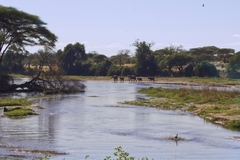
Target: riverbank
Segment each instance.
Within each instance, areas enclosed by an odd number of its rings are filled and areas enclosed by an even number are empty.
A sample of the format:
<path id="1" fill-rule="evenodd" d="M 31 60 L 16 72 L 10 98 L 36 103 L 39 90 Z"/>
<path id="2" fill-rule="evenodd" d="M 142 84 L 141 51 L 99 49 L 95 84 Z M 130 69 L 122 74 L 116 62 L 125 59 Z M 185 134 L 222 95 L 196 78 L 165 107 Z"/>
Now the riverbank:
<path id="1" fill-rule="evenodd" d="M 164 95 L 159 96 L 153 95 L 147 91 L 139 91 L 150 96 L 154 97 L 149 100 L 145 100 L 132 102 L 125 102 L 125 103 L 137 105 L 144 105 L 152 107 L 157 107 L 163 109 L 175 110 L 177 109 L 201 116 L 205 119 L 217 124 L 224 126 L 225 128 L 234 129 L 240 130 L 240 102 L 237 100 L 240 99 L 239 92 L 234 91 L 234 97 L 229 97 L 227 96 L 232 95 L 231 92 L 219 91 L 211 90 L 207 87 L 214 86 L 236 88 L 240 88 L 240 80 L 236 79 L 222 78 L 210 78 L 188 77 L 155 77 L 155 82 L 149 82 L 147 77 L 141 77 L 142 81 L 133 83 L 149 83 L 170 84 L 174 84 L 194 86 L 205 86 L 205 90 L 202 91 L 205 93 L 200 93 L 196 90 L 191 91 L 186 89 L 183 91 L 189 94 L 184 94 L 182 90 L 176 89 L 178 90 L 168 89 L 164 90 L 155 89 L 164 93 Z M 114 81 L 110 76 L 66 76 L 66 78 L 72 79 L 76 79 L 84 81 Z M 174 92 L 175 96 L 166 97 L 166 93 Z M 208 100 L 203 100 L 204 97 L 208 97 Z M 128 83 L 127 76 L 124 81 Z M 226 93 L 223 97 L 222 93 Z M 188 95 L 195 95 L 191 97 Z M 191 98 L 195 96 L 197 98 Z M 186 101 L 181 101 L 184 99 Z M 202 97 L 199 96 L 202 95 Z M 215 95 L 215 97 L 212 96 Z"/>
<path id="2" fill-rule="evenodd" d="M 142 77 L 143 81 L 137 83 L 145 82 L 146 83 L 169 84 L 173 84 L 193 86 L 202 86 L 206 88 L 202 90 L 184 89 L 162 89 L 157 88 L 155 89 L 151 88 L 146 90 L 144 89 L 140 90 L 140 93 L 147 94 L 152 98 L 148 100 L 140 100 L 132 102 L 123 102 L 127 104 L 155 107 L 163 109 L 172 110 L 180 110 L 188 112 L 199 116 L 211 122 L 222 126 L 228 129 L 236 130 L 240 131 L 240 92 L 234 91 L 218 91 L 214 89 L 210 89 L 209 87 L 219 87 L 240 88 L 240 79 L 218 78 L 210 78 L 188 77 L 155 77 L 155 82 L 149 82 L 147 77 Z M 75 78 L 79 78 L 86 81 L 114 81 L 109 77 L 105 76 L 103 77 L 73 77 Z M 159 92 L 164 93 L 161 95 L 156 95 L 155 92 Z M 172 91 L 173 95 L 165 96 Z M 126 76 L 124 81 L 128 81 Z M 152 94 L 150 90 L 155 90 Z"/>
<path id="3" fill-rule="evenodd" d="M 149 82 L 148 79 L 148 77 L 141 77 L 142 79 L 143 80 L 139 82 L 153 83 L 170 84 L 190 85 L 194 85 L 211 86 L 218 86 L 235 87 L 239 87 L 240 89 L 240 79 L 219 78 L 212 78 L 188 77 L 155 77 L 155 79 L 153 82 Z M 65 76 L 68 78 L 72 79 L 76 79 L 84 81 L 112 81 L 114 80 L 110 77 L 112 76 Z M 125 82 L 128 82 L 128 77 L 124 77 Z"/>
<path id="4" fill-rule="evenodd" d="M 221 86 L 232 87 L 234 88 L 239 87 L 240 89 L 240 79 L 221 78 L 217 78 L 199 77 L 155 77 L 154 81 L 150 83 L 172 84 L 189 85 L 193 85 L 212 86 Z M 110 77 L 112 76 L 63 76 L 63 77 L 71 79 L 75 79 L 85 81 L 112 81 L 114 80 Z M 11 75 L 15 78 L 31 78 L 23 75 Z M 141 77 L 143 82 L 149 83 L 148 78 L 149 77 Z M 124 78 L 125 83 L 126 82 L 128 82 L 128 78 L 126 75 Z"/>
<path id="5" fill-rule="evenodd" d="M 151 87 L 147 89 L 141 89 L 139 92 L 143 94 L 146 94 L 152 98 L 148 99 L 134 101 L 124 102 L 124 104 L 136 105 L 152 107 L 158 108 L 166 110 L 179 110 L 188 112 L 199 116 L 207 120 L 220 125 L 228 129 L 236 130 L 240 131 L 240 91 L 228 91 L 224 90 L 220 91 L 206 87 L 204 89 L 200 90 L 181 88 L 183 89 L 177 89 L 155 88 Z"/>

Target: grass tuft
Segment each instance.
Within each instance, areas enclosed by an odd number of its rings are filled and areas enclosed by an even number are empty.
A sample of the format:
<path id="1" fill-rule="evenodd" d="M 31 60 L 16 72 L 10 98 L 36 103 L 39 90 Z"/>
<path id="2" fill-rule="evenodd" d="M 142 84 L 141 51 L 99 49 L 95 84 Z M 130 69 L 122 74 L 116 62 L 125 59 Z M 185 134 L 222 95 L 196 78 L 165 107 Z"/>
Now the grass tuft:
<path id="1" fill-rule="evenodd" d="M 18 99 L 12 98 L 0 98 L 0 107 L 5 106 L 24 106 L 33 104 L 34 102 L 29 100 L 25 98 L 16 98 Z"/>
<path id="2" fill-rule="evenodd" d="M 24 116 L 31 115 L 37 115 L 37 113 L 33 110 L 28 108 L 16 107 L 17 108 L 8 109 L 8 111 L 4 113 L 5 116 L 14 117 Z"/>

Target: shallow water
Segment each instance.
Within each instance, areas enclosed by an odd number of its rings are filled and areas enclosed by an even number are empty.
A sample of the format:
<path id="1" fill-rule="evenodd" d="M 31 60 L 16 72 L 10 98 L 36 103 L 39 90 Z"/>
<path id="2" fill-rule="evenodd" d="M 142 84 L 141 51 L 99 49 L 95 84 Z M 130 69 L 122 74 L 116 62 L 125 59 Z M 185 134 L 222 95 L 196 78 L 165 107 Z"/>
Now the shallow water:
<path id="1" fill-rule="evenodd" d="M 152 158 L 156 160 L 163 159 L 214 159 L 218 160 L 233 159 L 239 159 L 240 155 L 240 141 L 231 139 L 231 136 L 240 136 L 240 132 L 227 130 L 217 125 L 211 124 L 196 116 L 179 111 L 165 111 L 153 108 L 137 106 L 132 106 L 119 104 L 119 102 L 134 100 L 141 98 L 146 98 L 145 95 L 138 94 L 137 91 L 141 88 L 152 86 L 173 87 L 183 87 L 179 86 L 147 83 L 132 83 L 126 82 L 122 83 L 106 82 L 84 82 L 87 88 L 85 93 L 66 95 L 58 95 L 53 97 L 34 99 L 39 105 L 45 108 L 36 111 L 41 115 L 28 117 L 21 119 L 12 119 L 5 117 L 1 117 L 0 124 L 0 158 L 6 157 L 6 159 L 38 159 L 43 154 L 26 153 L 20 152 L 21 149 L 42 150 L 51 150 L 68 153 L 67 155 L 53 156 L 50 160 L 67 158 L 66 160 L 84 159 L 86 155 L 90 155 L 89 160 L 95 159 L 96 160 L 103 159 L 107 156 L 113 156 L 114 148 L 120 146 L 132 156 L 139 158 L 145 157 Z M 167 137 L 177 135 L 186 139 L 185 141 L 178 141 L 178 142 L 166 140 Z"/>

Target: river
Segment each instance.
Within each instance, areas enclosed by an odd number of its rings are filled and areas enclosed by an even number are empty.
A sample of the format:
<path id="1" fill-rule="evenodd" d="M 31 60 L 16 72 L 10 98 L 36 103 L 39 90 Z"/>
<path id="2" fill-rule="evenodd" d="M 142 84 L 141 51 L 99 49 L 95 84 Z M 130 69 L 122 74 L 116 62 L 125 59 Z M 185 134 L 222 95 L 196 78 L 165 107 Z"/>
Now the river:
<path id="1" fill-rule="evenodd" d="M 46 109 L 37 109 L 38 115 L 20 119 L 14 119 L 6 117 L 0 117 L 0 158 L 16 160 L 23 159 L 38 159 L 45 155 L 25 151 L 27 150 L 50 150 L 67 153 L 66 155 L 51 156 L 50 160 L 80 160 L 85 159 L 85 155 L 89 155 L 89 160 L 102 160 L 107 156 L 113 156 L 114 148 L 122 146 L 123 150 L 130 153 L 130 155 L 139 158 L 146 157 L 158 160 L 203 159 L 214 160 L 239 159 L 240 155 L 240 142 L 231 138 L 231 136 L 240 136 L 240 132 L 233 131 L 225 129 L 220 126 L 206 122 L 200 117 L 179 111 L 166 111 L 154 108 L 139 106 L 132 106 L 120 104 L 119 102 L 134 100 L 147 97 L 136 92 L 140 89 L 152 86 L 173 87 L 175 88 L 182 87 L 181 85 L 169 85 L 148 83 L 112 82 L 101 82 L 89 81 L 83 83 L 87 86 L 86 92 L 82 93 L 66 95 L 57 95 L 49 97 L 31 98 L 39 105 Z M 166 138 L 177 134 L 186 140 L 177 142 L 168 140 Z"/>

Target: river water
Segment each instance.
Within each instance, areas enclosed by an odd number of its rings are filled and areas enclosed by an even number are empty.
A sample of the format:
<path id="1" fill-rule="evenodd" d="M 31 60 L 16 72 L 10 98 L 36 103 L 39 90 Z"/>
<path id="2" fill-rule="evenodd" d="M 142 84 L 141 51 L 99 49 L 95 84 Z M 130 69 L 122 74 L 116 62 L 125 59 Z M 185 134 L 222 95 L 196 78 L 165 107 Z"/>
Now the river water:
<path id="1" fill-rule="evenodd" d="M 37 98 L 33 99 L 39 105 L 45 108 L 36 110 L 40 115 L 19 119 L 13 119 L 6 117 L 0 117 L 0 159 L 38 159 L 45 155 L 25 151 L 27 150 L 50 150 L 67 153 L 67 155 L 52 156 L 50 160 L 61 160 L 65 158 L 67 160 L 80 160 L 85 159 L 85 155 L 89 155 L 89 160 L 102 160 L 107 156 L 113 156 L 114 148 L 122 146 L 123 150 L 128 152 L 137 159 L 144 157 L 153 158 L 157 160 L 203 159 L 212 160 L 240 159 L 240 142 L 231 138 L 231 136 L 240 136 L 240 132 L 233 131 L 224 129 L 220 126 L 209 123 L 198 117 L 190 114 L 179 111 L 166 111 L 150 107 L 124 105 L 117 102 L 129 101 L 148 97 L 137 93 L 138 89 L 149 87 L 182 87 L 179 85 L 170 85 L 147 83 L 132 83 L 126 82 L 122 83 L 106 82 L 97 82 L 89 81 L 84 83 L 87 87 L 85 93 L 81 93 L 68 95 L 58 95 L 50 97 Z M 166 138 L 177 134 L 186 140 L 177 142 L 168 140 Z"/>

